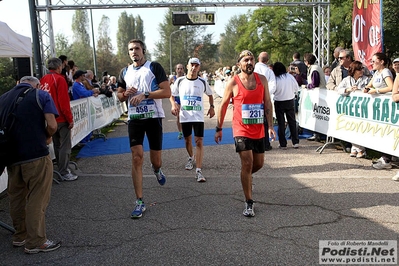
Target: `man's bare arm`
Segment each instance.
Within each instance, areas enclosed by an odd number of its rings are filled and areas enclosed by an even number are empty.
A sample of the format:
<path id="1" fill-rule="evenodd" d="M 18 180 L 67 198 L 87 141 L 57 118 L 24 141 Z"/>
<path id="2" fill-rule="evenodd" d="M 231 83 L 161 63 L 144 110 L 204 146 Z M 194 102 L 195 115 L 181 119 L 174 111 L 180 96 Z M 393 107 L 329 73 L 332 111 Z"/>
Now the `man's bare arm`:
<path id="1" fill-rule="evenodd" d="M 232 78 L 226 85 L 224 92 L 223 97 L 221 101 L 220 105 L 218 109 L 217 120 L 217 127 L 222 128 L 224 121 L 224 120 L 231 97 L 233 96 L 234 81 Z"/>
<path id="2" fill-rule="evenodd" d="M 170 85 L 168 81 L 164 81 L 159 84 L 159 89 L 155 91 L 151 91 L 149 97 L 147 98 L 153 99 L 157 99 L 170 98 L 171 96 L 171 90 Z"/>

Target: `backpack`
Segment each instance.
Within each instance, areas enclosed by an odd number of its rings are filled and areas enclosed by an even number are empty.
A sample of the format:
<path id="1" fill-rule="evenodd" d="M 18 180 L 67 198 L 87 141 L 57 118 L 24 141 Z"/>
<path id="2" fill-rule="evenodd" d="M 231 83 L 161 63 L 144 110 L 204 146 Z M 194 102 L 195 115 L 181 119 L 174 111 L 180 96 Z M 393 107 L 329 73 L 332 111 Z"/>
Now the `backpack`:
<path id="1" fill-rule="evenodd" d="M 10 108 L 8 113 L 6 113 L 4 117 L 5 117 L 4 121 L 0 121 L 0 173 L 2 173 L 7 165 L 11 164 L 14 157 L 13 150 L 14 152 L 13 145 L 11 134 L 15 121 L 15 116 L 14 112 L 18 105 L 32 88 L 28 88 L 19 93 L 18 96 L 12 104 L 11 108 Z"/>

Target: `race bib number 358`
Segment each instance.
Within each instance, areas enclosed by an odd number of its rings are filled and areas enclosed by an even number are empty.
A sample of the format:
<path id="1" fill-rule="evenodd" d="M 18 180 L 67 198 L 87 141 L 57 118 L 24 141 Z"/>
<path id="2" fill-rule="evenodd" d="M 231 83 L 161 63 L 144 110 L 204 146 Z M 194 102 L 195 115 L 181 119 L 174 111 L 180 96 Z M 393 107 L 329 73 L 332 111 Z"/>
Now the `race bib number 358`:
<path id="1" fill-rule="evenodd" d="M 243 104 L 242 107 L 242 120 L 243 124 L 263 124 L 264 120 L 264 105 L 262 104 Z"/>

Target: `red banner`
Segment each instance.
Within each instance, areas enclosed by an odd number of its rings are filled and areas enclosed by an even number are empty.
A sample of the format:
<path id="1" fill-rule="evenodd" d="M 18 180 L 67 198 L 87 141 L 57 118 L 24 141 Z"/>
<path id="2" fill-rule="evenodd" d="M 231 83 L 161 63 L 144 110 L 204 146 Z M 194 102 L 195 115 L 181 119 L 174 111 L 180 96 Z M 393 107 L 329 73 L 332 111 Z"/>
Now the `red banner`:
<path id="1" fill-rule="evenodd" d="M 366 65 L 370 70 L 372 69 L 371 62 L 372 55 L 378 52 L 382 52 L 383 43 L 382 6 L 382 0 L 354 0 L 352 27 L 352 42 L 355 59 L 360 61 Z"/>

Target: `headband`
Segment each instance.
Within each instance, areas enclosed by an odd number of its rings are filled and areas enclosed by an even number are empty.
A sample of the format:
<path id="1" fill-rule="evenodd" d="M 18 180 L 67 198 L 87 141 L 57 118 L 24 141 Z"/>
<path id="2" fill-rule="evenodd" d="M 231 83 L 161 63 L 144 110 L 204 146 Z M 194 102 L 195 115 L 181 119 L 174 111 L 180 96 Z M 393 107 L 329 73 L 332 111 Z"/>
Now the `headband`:
<path id="1" fill-rule="evenodd" d="M 241 59 L 246 56 L 253 56 L 253 53 L 252 52 L 248 50 L 246 50 L 242 51 L 239 55 L 238 60 L 239 63 Z"/>

